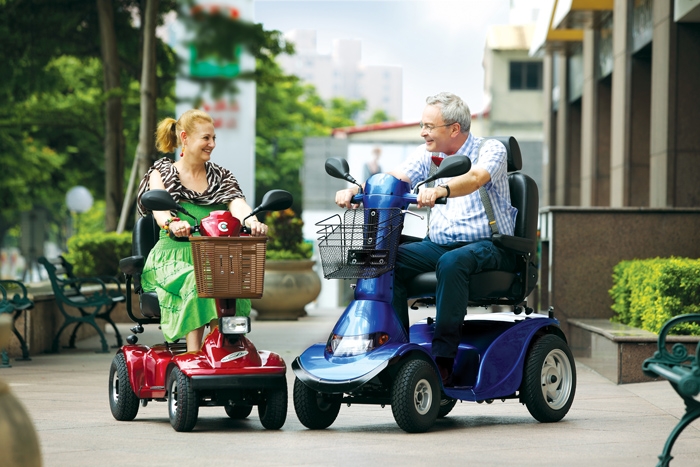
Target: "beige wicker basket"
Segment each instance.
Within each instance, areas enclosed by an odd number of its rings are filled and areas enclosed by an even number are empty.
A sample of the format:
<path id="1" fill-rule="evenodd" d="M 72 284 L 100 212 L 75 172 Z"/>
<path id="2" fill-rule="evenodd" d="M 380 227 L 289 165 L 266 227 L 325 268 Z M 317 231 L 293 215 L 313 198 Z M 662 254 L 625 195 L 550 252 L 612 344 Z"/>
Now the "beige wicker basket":
<path id="1" fill-rule="evenodd" d="M 198 295 L 203 298 L 260 298 L 263 294 L 266 245 L 267 237 L 203 237 L 190 237 Z"/>

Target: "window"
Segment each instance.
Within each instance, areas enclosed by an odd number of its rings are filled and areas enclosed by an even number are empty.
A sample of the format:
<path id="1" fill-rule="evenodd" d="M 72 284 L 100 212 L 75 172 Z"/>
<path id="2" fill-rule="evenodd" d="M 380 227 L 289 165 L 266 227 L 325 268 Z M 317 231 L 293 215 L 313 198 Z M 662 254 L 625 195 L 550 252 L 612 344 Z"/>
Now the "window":
<path id="1" fill-rule="evenodd" d="M 510 90 L 542 90 L 542 62 L 520 62 L 514 61 L 510 63 Z"/>

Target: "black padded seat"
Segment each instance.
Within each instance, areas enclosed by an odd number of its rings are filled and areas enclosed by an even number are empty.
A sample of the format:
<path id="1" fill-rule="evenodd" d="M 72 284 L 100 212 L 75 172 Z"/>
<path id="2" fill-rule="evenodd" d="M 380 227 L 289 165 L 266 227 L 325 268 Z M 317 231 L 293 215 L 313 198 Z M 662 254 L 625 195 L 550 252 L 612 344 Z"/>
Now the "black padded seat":
<path id="1" fill-rule="evenodd" d="M 537 227 L 539 203 L 538 188 L 533 179 L 519 171 L 522 167 L 522 158 L 519 146 L 514 137 L 491 137 L 503 143 L 507 150 L 508 166 L 508 179 L 512 205 L 518 209 L 513 237 L 499 234 L 493 236 L 494 244 L 516 255 L 515 269 L 510 271 L 485 271 L 471 276 L 469 283 L 469 306 L 486 306 L 494 304 L 504 304 L 515 305 L 520 304 L 535 287 L 537 282 L 536 252 L 537 248 Z M 417 276 L 407 284 L 409 299 L 430 299 L 435 296 L 437 281 L 436 272 L 428 272 Z"/>
<path id="2" fill-rule="evenodd" d="M 146 258 L 159 239 L 159 227 L 150 213 L 146 216 L 138 219 L 135 224 L 132 236 L 132 255 Z M 140 268 L 132 272 L 134 284 L 134 290 L 140 295 L 140 309 L 143 317 L 160 319 L 160 308 L 156 292 L 144 292 L 141 286 L 141 276 L 143 265 Z"/>

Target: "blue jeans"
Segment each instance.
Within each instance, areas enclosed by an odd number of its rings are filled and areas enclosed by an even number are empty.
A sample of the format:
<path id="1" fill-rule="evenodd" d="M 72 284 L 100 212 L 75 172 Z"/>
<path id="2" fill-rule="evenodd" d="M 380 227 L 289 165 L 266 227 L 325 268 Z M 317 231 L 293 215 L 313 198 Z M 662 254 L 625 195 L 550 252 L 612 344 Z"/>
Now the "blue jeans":
<path id="1" fill-rule="evenodd" d="M 455 357 L 459 343 L 462 323 L 466 314 L 469 298 L 469 279 L 471 275 L 486 270 L 511 270 L 514 266 L 515 258 L 494 245 L 489 239 L 470 243 L 464 242 L 455 242 L 443 245 L 436 244 L 426 237 L 423 241 L 403 244 L 399 248 L 394 272 L 395 276 L 392 306 L 407 330 L 409 325 L 406 283 L 415 276 L 425 272 L 435 271 L 437 278 L 436 303 L 437 310 L 432 349 L 433 356 L 451 358 Z"/>

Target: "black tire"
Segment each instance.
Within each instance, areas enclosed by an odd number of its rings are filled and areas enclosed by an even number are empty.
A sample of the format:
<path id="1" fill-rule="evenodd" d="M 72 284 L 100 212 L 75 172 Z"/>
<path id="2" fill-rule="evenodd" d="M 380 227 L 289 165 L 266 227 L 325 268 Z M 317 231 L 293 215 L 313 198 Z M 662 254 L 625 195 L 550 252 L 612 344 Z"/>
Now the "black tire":
<path id="1" fill-rule="evenodd" d="M 253 406 L 242 404 L 236 404 L 232 405 L 226 405 L 225 408 L 226 414 L 232 419 L 244 419 L 248 417 L 252 411 Z"/>
<path id="2" fill-rule="evenodd" d="M 333 424 L 337 417 L 339 412 L 341 403 L 340 400 L 334 401 L 327 396 L 325 397 L 321 394 L 307 386 L 296 377 L 293 392 L 293 399 L 295 410 L 297 417 L 302 424 L 309 429 L 318 430 L 327 428 Z"/>
<path id="3" fill-rule="evenodd" d="M 419 433 L 424 432 L 431 428 L 437 418 L 440 407 L 441 388 L 437 373 L 434 369 L 433 365 L 423 360 L 407 360 L 398 371 L 392 390 L 392 410 L 396 423 L 405 431 L 411 433 Z"/>
<path id="4" fill-rule="evenodd" d="M 576 386 L 576 370 L 573 356 L 567 344 L 558 336 L 549 334 L 541 337 L 535 342 L 527 355 L 521 391 L 521 400 L 526 406 L 531 415 L 537 420 L 544 423 L 559 422 L 568 412 L 573 402 Z"/>
<path id="5" fill-rule="evenodd" d="M 192 387 L 190 379 L 177 367 L 173 367 L 168 382 L 168 407 L 170 422 L 175 431 L 182 432 L 187 432 L 192 431 L 197 421 L 198 415 L 198 400 L 196 392 Z"/>
<path id="6" fill-rule="evenodd" d="M 139 399 L 133 391 L 129 376 L 125 358 L 122 353 L 118 353 L 114 358 L 110 367 L 109 384 L 109 399 L 111 412 L 115 419 L 121 421 L 132 421 L 136 416 L 139 409 Z"/>
<path id="7" fill-rule="evenodd" d="M 443 397 L 440 401 L 440 406 L 438 412 L 437 418 L 443 418 L 447 416 L 452 410 L 455 406 L 458 400 L 447 397 Z"/>
<path id="8" fill-rule="evenodd" d="M 266 391 L 266 400 L 258 405 L 258 412 L 261 423 L 267 430 L 278 430 L 283 426 L 286 420 L 288 405 L 288 395 L 287 386 L 285 385 L 281 388 Z"/>

